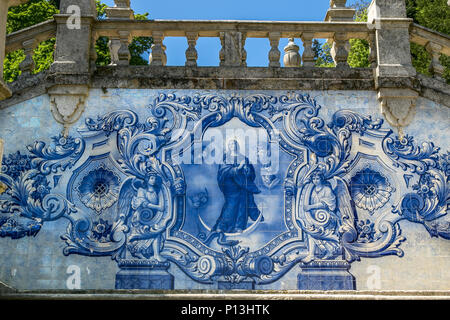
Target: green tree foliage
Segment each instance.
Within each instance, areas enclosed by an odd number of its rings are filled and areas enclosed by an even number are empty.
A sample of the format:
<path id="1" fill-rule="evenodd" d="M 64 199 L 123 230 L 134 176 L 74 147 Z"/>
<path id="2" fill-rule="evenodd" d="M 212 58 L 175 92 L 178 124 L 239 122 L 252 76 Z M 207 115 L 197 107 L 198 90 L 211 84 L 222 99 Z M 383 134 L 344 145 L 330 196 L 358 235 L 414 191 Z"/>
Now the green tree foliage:
<path id="1" fill-rule="evenodd" d="M 359 39 L 349 39 L 350 47 L 348 58 L 348 63 L 350 67 L 357 68 L 365 68 L 370 67 L 369 54 L 370 56 L 370 47 L 369 43 L 365 40 Z M 368 22 L 368 7 L 371 1 L 365 0 L 360 0 L 352 5 L 353 8 L 356 9 L 355 16 L 354 20 L 358 22 Z"/>
<path id="2" fill-rule="evenodd" d="M 358 68 L 370 67 L 369 57 L 370 51 L 369 43 L 365 40 L 359 39 L 349 39 L 350 47 L 348 58 L 348 62 L 351 67 Z M 322 43 L 316 39 L 313 42 L 313 46 L 315 65 L 318 67 L 334 67 L 334 63 L 331 54 L 331 48 L 329 42 Z M 370 3 L 370 0 L 359 0 L 351 6 L 356 9 L 355 21 L 363 22 L 367 22 L 367 9 Z"/>
<path id="3" fill-rule="evenodd" d="M 331 48 L 328 42 L 322 43 L 316 39 L 313 40 L 312 48 L 314 53 L 314 59 L 316 68 L 317 67 L 326 67 L 330 68 L 335 66 L 333 59 L 331 55 Z"/>
<path id="4" fill-rule="evenodd" d="M 419 24 L 425 27 L 445 34 L 450 35 L 450 8 L 447 3 L 447 0 L 406 0 L 407 10 L 407 16 L 413 19 L 415 23 Z M 431 61 L 430 55 L 422 45 L 411 44 L 412 63 L 418 72 L 428 75 L 431 75 L 429 68 Z M 440 62 L 445 68 L 444 77 L 449 84 L 450 82 L 450 57 L 445 55 L 441 55 Z"/>
<path id="5" fill-rule="evenodd" d="M 8 12 L 7 29 L 7 33 L 11 33 L 36 24 L 42 22 L 52 19 L 54 14 L 59 13 L 59 0 L 31 0 L 25 4 L 18 6 L 9 8 Z M 35 49 L 33 58 L 35 65 L 34 73 L 38 73 L 49 68 L 53 61 L 53 53 L 56 40 L 54 38 L 43 42 Z M 129 47 L 131 56 L 130 65 L 144 65 L 148 63 L 142 56 L 149 52 L 152 42 L 151 37 L 140 37 L 134 38 Z M 23 49 L 7 54 L 4 63 L 4 72 L 3 76 L 6 82 L 11 82 L 17 79 L 20 74 L 19 64 L 26 58 Z M 97 64 L 101 66 L 108 65 L 111 61 L 108 45 L 109 39 L 105 37 L 100 37 L 96 43 L 97 59 Z M 105 9 L 108 7 L 100 1 L 96 0 L 98 19 L 106 19 Z M 144 14 L 136 14 L 134 19 L 141 20 L 148 20 L 148 13 Z"/>
<path id="6" fill-rule="evenodd" d="M 28 2 L 18 6 L 9 8 L 6 30 L 8 34 L 47 20 L 52 19 L 53 15 L 59 12 L 54 1 L 38 0 L 31 0 Z M 36 67 L 33 73 L 36 73 L 46 69 L 51 65 L 55 41 L 55 39 L 51 39 L 41 43 L 36 49 L 33 59 L 34 59 Z M 3 76 L 6 82 L 14 81 L 20 73 L 19 65 L 25 58 L 24 50 L 20 50 L 6 54 L 4 64 L 4 72 Z"/>

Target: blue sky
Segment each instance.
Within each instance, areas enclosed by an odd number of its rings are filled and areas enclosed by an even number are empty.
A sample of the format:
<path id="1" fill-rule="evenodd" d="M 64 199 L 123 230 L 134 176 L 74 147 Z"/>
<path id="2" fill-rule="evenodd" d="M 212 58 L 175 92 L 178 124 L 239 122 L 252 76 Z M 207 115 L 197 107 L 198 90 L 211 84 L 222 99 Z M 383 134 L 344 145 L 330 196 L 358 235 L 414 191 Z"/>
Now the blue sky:
<path id="1" fill-rule="evenodd" d="M 187 19 L 202 20 L 264 20 L 287 21 L 323 21 L 329 5 L 329 0 L 256 0 L 167 0 L 163 1 L 145 0 L 131 0 L 131 7 L 137 13 L 149 12 L 149 19 L 174 19 L 183 20 Z M 198 62 L 199 66 L 214 66 L 219 64 L 220 42 L 218 38 L 200 38 L 197 43 L 197 50 L 199 55 Z M 247 39 L 246 43 L 247 59 L 248 66 L 268 66 L 269 39 Z M 185 61 L 184 53 L 187 47 L 187 42 L 185 38 L 167 38 L 163 41 L 167 48 L 166 52 L 168 60 L 167 65 L 184 65 Z M 288 39 L 281 39 L 279 49 L 283 54 L 283 48 L 287 45 Z M 107 5 L 114 6 L 114 0 L 103 0 Z M 356 0 L 349 0 L 348 5 L 354 3 Z M 301 44 L 297 38 L 297 44 Z"/>

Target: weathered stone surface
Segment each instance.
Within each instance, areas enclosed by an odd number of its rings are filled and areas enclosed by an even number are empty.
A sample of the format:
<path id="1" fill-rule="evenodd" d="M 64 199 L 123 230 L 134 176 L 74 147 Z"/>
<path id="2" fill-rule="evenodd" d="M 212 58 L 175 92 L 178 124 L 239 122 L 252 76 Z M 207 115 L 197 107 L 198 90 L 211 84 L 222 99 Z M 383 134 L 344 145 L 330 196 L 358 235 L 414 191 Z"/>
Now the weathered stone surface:
<path id="1" fill-rule="evenodd" d="M 94 0 L 81 0 L 81 36 L 66 30 L 67 10 L 74 1 L 62 0 L 62 13 L 53 21 L 13 34 L 9 39 L 9 50 L 24 47 L 29 54 L 37 39 L 49 38 L 57 25 L 55 62 L 49 71 L 32 76 L 30 54 L 22 65 L 24 76 L 10 85 L 13 95 L 0 103 L 0 137 L 6 137 L 5 153 L 0 180 L 10 191 L 0 195 L 0 281 L 12 289 L 0 289 L 8 297 L 27 296 L 25 290 L 59 290 L 54 297 L 70 292 L 112 297 L 120 290 L 130 290 L 123 294 L 152 294 L 158 299 L 182 289 L 200 293 L 206 290 L 323 290 L 368 291 L 374 292 L 402 290 L 432 290 L 434 296 L 450 292 L 449 254 L 448 177 L 449 157 L 444 148 L 448 145 L 450 87 L 441 80 L 414 74 L 409 53 L 409 39 L 427 46 L 434 58 L 433 67 L 436 75 L 442 72 L 435 58 L 447 51 L 447 37 L 413 26 L 405 16 L 403 1 L 373 0 L 368 25 L 341 21 L 351 17 L 345 0 L 331 0 L 326 22 L 162 21 L 132 21 L 128 0 L 115 1 L 106 21 L 95 21 Z M 197 67 L 196 40 L 208 36 L 221 38 L 220 67 Z M 365 38 L 374 46 L 370 58 L 373 68 L 349 68 L 346 62 L 349 38 Z M 129 66 L 128 44 L 133 36 L 151 36 L 154 42 L 149 66 Z M 268 67 L 246 68 L 246 37 L 259 37 L 269 39 Z M 186 66 L 180 67 L 167 66 L 164 37 L 179 36 L 187 37 Z M 315 68 L 311 45 L 312 38 L 331 38 L 336 68 Z M 95 67 L 94 40 L 101 35 L 111 37 L 112 66 Z M 303 39 L 303 67 L 296 45 L 289 43 L 284 61 L 287 68 L 280 68 L 279 40 L 284 37 Z M 246 154 L 244 161 L 225 162 L 227 153 L 234 157 Z"/>

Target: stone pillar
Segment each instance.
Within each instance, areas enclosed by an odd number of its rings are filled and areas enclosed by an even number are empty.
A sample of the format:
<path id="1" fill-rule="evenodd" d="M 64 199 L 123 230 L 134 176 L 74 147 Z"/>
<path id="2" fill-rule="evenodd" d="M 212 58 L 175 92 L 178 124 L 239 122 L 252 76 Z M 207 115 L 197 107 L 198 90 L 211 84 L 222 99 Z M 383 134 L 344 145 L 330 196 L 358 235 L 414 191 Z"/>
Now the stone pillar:
<path id="1" fill-rule="evenodd" d="M 412 64 L 410 49 L 410 42 L 409 27 L 413 20 L 406 17 L 406 6 L 404 0 L 373 0 L 369 7 L 368 14 L 368 26 L 375 29 L 375 39 L 377 54 L 377 66 L 375 73 L 375 81 L 380 103 L 381 112 L 391 126 L 398 128 L 399 134 L 402 135 L 402 128 L 408 126 L 414 117 L 415 105 L 418 94 L 413 89 L 413 82 L 412 78 L 416 76 L 416 72 Z"/>
<path id="2" fill-rule="evenodd" d="M 406 8 L 404 0 L 373 0 L 369 7 L 368 16 L 369 27 L 373 26 L 376 30 L 377 60 L 378 65 L 376 73 L 378 77 L 395 77 L 397 78 L 412 77 L 416 76 L 416 72 L 412 64 L 410 49 L 410 42 L 409 29 L 412 19 L 406 18 Z"/>
<path id="3" fill-rule="evenodd" d="M 6 26 L 8 10 L 9 7 L 19 5 L 27 2 L 27 0 L 0 0 L 0 101 L 7 98 L 11 96 L 11 92 L 3 80 L 3 64 L 5 57 L 5 52 L 6 30 Z"/>
<path id="4" fill-rule="evenodd" d="M 114 7 L 109 7 L 105 9 L 105 12 L 108 18 L 108 19 L 127 20 L 134 19 L 134 13 L 132 9 L 130 7 L 130 0 L 116 0 L 114 1 L 115 5 Z"/>
<path id="5" fill-rule="evenodd" d="M 297 286 L 298 290 L 318 290 L 322 291 L 337 290 L 356 290 L 356 281 L 354 276 L 349 273 L 350 264 L 341 260 L 317 260 L 309 263 L 300 265 L 301 271 L 298 275 L 297 281 Z"/>
<path id="6" fill-rule="evenodd" d="M 246 53 L 244 48 L 245 42 L 245 36 L 241 32 L 231 31 L 225 32 L 220 32 L 220 37 L 222 48 L 219 54 L 220 60 L 220 66 L 245 66 L 246 62 Z"/>
<path id="7" fill-rule="evenodd" d="M 330 3 L 330 7 L 327 12 L 325 19 L 325 21 L 353 21 L 354 16 L 355 12 L 355 9 L 351 8 L 347 8 L 346 5 L 347 0 L 331 0 Z"/>
<path id="8" fill-rule="evenodd" d="M 95 44 L 93 40 L 94 38 L 92 33 L 93 25 L 97 15 L 96 10 L 95 0 L 61 0 L 60 13 L 54 16 L 57 25 L 56 40 L 56 46 L 54 56 L 54 62 L 49 71 L 49 78 L 53 83 L 48 89 L 48 93 L 50 97 L 52 113 L 56 121 L 62 124 L 64 128 L 63 133 L 66 137 L 70 126 L 78 120 L 84 109 L 84 103 L 89 91 L 90 78 L 91 68 L 92 48 Z M 64 84 L 59 83 L 60 77 L 65 79 Z"/>
<path id="9" fill-rule="evenodd" d="M 71 0 L 61 0 L 60 14 L 54 16 L 57 25 L 56 40 L 56 47 L 54 55 L 54 62 L 50 69 L 50 73 L 72 74 L 76 75 L 85 74 L 89 74 L 90 70 L 90 49 L 93 44 L 91 38 L 92 26 L 96 18 L 96 11 L 95 0 L 83 0 L 79 1 Z"/>

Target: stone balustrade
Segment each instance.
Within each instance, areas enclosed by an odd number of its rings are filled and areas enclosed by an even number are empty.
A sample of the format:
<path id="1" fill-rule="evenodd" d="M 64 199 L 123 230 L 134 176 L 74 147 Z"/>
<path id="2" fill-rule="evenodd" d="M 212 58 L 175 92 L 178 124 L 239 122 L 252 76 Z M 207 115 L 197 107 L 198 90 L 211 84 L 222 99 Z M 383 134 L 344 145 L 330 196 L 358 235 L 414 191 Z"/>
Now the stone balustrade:
<path id="1" fill-rule="evenodd" d="M 440 62 L 440 58 L 441 54 L 445 55 L 450 56 L 450 36 L 434 31 L 424 27 L 417 24 L 412 24 L 410 28 L 410 41 L 419 45 L 424 46 L 431 56 L 431 61 L 430 70 L 436 79 L 444 81 L 442 77 L 444 72 L 444 68 Z"/>
<path id="2" fill-rule="evenodd" d="M 153 66 L 164 66 L 167 62 L 166 47 L 163 40 L 168 37 L 182 37 L 186 39 L 188 46 L 186 53 L 186 66 L 193 67 L 197 66 L 198 53 L 196 46 L 197 40 L 202 37 L 214 37 L 219 38 L 222 44 L 222 50 L 218 54 L 221 62 L 219 66 L 246 66 L 246 58 L 245 43 L 248 38 L 266 38 L 271 46 L 268 54 L 268 67 L 281 67 L 280 60 L 283 60 L 285 67 L 314 67 L 314 53 L 312 49 L 312 43 L 314 39 L 327 39 L 333 43 L 332 54 L 337 68 L 347 67 L 348 43 L 349 39 L 365 39 L 371 47 L 369 60 L 373 69 L 377 66 L 375 29 L 368 27 L 368 23 L 347 21 L 301 22 L 261 21 L 239 21 L 163 20 L 134 20 L 128 16 L 124 18 L 121 10 L 122 17 L 94 21 L 92 29 L 91 48 L 98 37 L 104 36 L 110 38 L 110 46 L 112 61 L 112 65 L 127 65 L 130 57 L 128 46 L 134 37 L 153 37 L 153 45 L 149 63 Z M 56 36 L 57 25 L 55 20 L 50 20 L 7 35 L 5 46 L 6 53 L 21 49 L 25 50 L 27 57 L 21 65 L 21 72 L 31 72 L 33 66 L 31 57 L 36 46 L 41 42 Z M 411 23 L 410 34 L 412 42 L 425 46 L 433 57 L 431 68 L 437 77 L 442 77 L 443 69 L 439 62 L 439 54 L 450 55 L 450 37 Z M 283 58 L 279 48 L 279 43 L 282 38 L 289 38 L 289 44 L 285 48 Z M 92 52 L 90 59 L 95 59 L 96 55 Z M 298 45 L 303 44 L 303 50 Z M 298 51 L 303 51 L 301 57 Z"/>
<path id="3" fill-rule="evenodd" d="M 311 47 L 313 39 L 333 39 L 338 49 L 336 57 L 338 66 L 348 67 L 346 62 L 348 54 L 347 43 L 349 39 L 364 39 L 370 41 L 374 35 L 374 31 L 368 28 L 366 23 L 356 22 L 278 22 L 256 21 L 214 21 L 154 20 L 148 21 L 109 19 L 104 21 L 97 21 L 94 25 L 93 29 L 97 36 L 103 36 L 111 38 L 118 38 L 120 32 L 128 32 L 130 36 L 126 40 L 130 41 L 130 37 L 152 37 L 154 42 L 150 65 L 165 65 L 166 59 L 165 47 L 163 43 L 165 37 L 183 37 L 187 39 L 188 47 L 186 54 L 186 66 L 195 66 L 198 55 L 196 48 L 196 40 L 201 37 L 214 37 L 219 38 L 222 44 L 220 55 L 221 66 L 246 66 L 245 40 L 249 38 L 267 38 L 271 47 L 268 53 L 268 67 L 280 67 L 280 61 L 281 53 L 278 49 L 280 38 L 301 39 L 304 45 L 303 56 L 304 66 L 312 66 L 313 53 Z M 299 54 L 295 46 L 291 46 L 289 53 L 292 57 L 292 50 L 295 50 L 294 54 Z M 290 63 L 287 67 L 293 67 Z"/>
<path id="4" fill-rule="evenodd" d="M 92 78 L 95 73 L 97 56 L 95 43 L 101 37 L 108 37 L 111 60 L 110 68 L 128 66 L 131 57 L 129 46 L 134 37 L 151 37 L 153 42 L 149 59 L 149 66 L 154 74 L 165 73 L 168 58 L 165 39 L 171 37 L 186 38 L 187 48 L 184 52 L 169 52 L 185 56 L 186 72 L 198 66 L 197 42 L 199 38 L 218 38 L 222 48 L 217 52 L 208 53 L 219 57 L 219 73 L 226 74 L 232 68 L 234 76 L 252 72 L 247 67 L 246 40 L 252 38 L 266 39 L 268 43 L 266 70 L 276 78 L 274 72 L 283 72 L 286 79 L 292 77 L 292 72 L 303 72 L 312 79 L 336 79 L 343 81 L 360 77 L 362 72 L 374 70 L 372 78 L 362 78 L 358 88 L 372 88 L 378 91 L 382 111 L 391 126 L 401 129 L 409 124 L 414 116 L 415 102 L 418 94 L 415 82 L 416 73 L 410 57 L 410 41 L 425 46 L 432 58 L 430 69 L 438 83 L 442 83 L 444 70 L 439 60 L 441 54 L 450 55 L 450 37 L 419 26 L 406 17 L 406 8 L 403 0 L 395 0 L 395 6 L 391 0 L 373 0 L 369 7 L 368 22 L 356 22 L 351 20 L 355 10 L 345 6 L 346 0 L 332 0 L 324 21 L 248 21 L 228 20 L 222 21 L 200 20 L 136 20 L 129 1 L 115 1 L 115 6 L 106 9 L 107 19 L 96 19 L 95 1 L 87 0 L 76 2 L 80 9 L 80 29 L 67 28 L 72 17 L 68 9 L 74 4 L 73 0 L 62 0 L 60 11 L 53 19 L 13 33 L 6 36 L 4 53 L 23 49 L 26 57 L 19 65 L 23 76 L 33 73 L 34 65 L 32 54 L 40 42 L 55 37 L 56 41 L 53 64 L 48 72 L 51 82 L 48 92 L 55 102 L 70 93 L 74 100 L 68 116 L 61 115 L 64 110 L 54 107 L 55 118 L 66 127 L 75 120 L 77 112 L 88 92 Z M 348 60 L 351 39 L 364 39 L 369 45 L 369 67 L 356 71 L 349 67 Z M 313 44 L 314 39 L 325 39 L 330 45 L 335 69 L 321 70 L 315 67 Z M 2 82 L 0 100 L 6 98 L 11 91 Z M 280 42 L 282 38 L 289 39 L 287 46 L 280 50 Z M 215 74 L 215 70 L 203 68 L 201 72 Z M 181 71 L 170 69 L 173 74 Z M 17 85 L 23 77 L 11 85 Z"/>
<path id="5" fill-rule="evenodd" d="M 7 54 L 14 51 L 23 49 L 26 57 L 19 66 L 22 73 L 22 75 L 29 74 L 33 71 L 34 67 L 33 55 L 34 51 L 41 42 L 48 40 L 56 36 L 56 24 L 54 20 L 51 20 L 35 25 L 7 35 L 5 46 L 5 53 Z"/>

